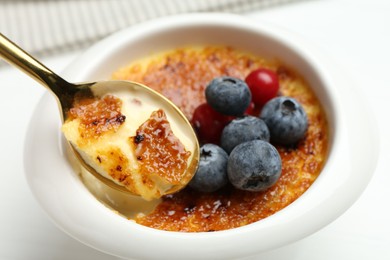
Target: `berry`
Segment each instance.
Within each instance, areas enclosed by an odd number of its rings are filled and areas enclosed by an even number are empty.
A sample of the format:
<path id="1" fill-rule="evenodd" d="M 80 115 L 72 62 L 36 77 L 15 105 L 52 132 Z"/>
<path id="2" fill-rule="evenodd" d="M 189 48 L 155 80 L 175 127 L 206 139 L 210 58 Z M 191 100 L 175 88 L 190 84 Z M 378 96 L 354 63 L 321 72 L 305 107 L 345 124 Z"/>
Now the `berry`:
<path id="1" fill-rule="evenodd" d="M 267 126 L 263 120 L 257 117 L 251 116 L 245 116 L 247 117 L 238 118 L 233 120 L 223 129 L 221 137 L 221 146 L 228 154 L 232 151 L 234 147 L 244 142 L 255 140 L 263 140 L 269 142 L 270 138 L 270 134 Z"/>
<path id="2" fill-rule="evenodd" d="M 191 122 L 198 136 L 199 141 L 202 143 L 212 143 L 217 144 L 219 143 L 221 134 L 223 129 L 231 120 L 231 118 L 227 116 L 221 114 L 212 109 L 207 103 L 199 105 L 195 110 Z"/>
<path id="3" fill-rule="evenodd" d="M 264 120 L 268 127 L 270 132 L 271 137 L 271 141 L 277 143 L 284 145 L 291 145 L 295 144 L 304 137 L 307 130 L 308 125 L 308 121 L 307 116 L 303 108 L 295 99 L 288 97 L 278 97 L 273 99 L 266 103 L 261 112 L 260 117 Z"/>
<path id="4" fill-rule="evenodd" d="M 243 81 L 237 78 L 230 77 L 224 76 L 212 80 L 207 87 L 205 92 L 207 101 L 210 106 L 218 112 L 224 114 L 224 115 L 239 116 L 243 115 L 245 111 L 248 107 L 251 101 L 251 94 L 247 84 Z"/>
<path id="5" fill-rule="evenodd" d="M 255 111 L 255 104 L 254 102 L 250 102 L 249 106 L 247 108 L 244 113 L 244 115 L 254 115 Z"/>
<path id="6" fill-rule="evenodd" d="M 262 106 L 271 99 L 277 95 L 279 88 L 279 83 L 277 74 L 271 70 L 263 68 L 261 68 L 251 72 L 246 78 L 245 81 L 250 89 L 252 94 L 252 99 L 257 106 Z"/>
<path id="7" fill-rule="evenodd" d="M 202 192 L 212 192 L 217 190 L 224 186 L 228 183 L 227 172 L 227 167 L 228 155 L 223 149 L 216 145 L 212 144 L 204 144 L 200 149 L 200 159 L 197 171 L 194 176 L 188 185 L 193 189 Z"/>
<path id="8" fill-rule="evenodd" d="M 282 165 L 281 164 L 281 159 L 275 147 L 267 142 L 259 140 L 248 141 L 235 147 L 229 156 L 227 170 L 229 179 L 233 186 L 238 189 L 250 191 L 262 191 L 272 186 L 280 177 Z"/>

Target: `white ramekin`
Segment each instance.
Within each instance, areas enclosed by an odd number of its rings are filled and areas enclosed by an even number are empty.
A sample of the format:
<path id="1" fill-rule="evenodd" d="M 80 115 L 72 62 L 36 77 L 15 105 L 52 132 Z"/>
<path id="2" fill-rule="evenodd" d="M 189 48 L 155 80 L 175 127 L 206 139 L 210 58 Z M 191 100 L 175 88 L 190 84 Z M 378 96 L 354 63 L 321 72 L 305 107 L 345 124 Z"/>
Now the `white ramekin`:
<path id="1" fill-rule="evenodd" d="M 369 112 L 358 92 L 355 84 L 344 75 L 341 70 L 324 55 L 301 38 L 273 25 L 235 15 L 219 14 L 192 14 L 165 18 L 141 24 L 114 34 L 93 46 L 69 65 L 61 76 L 73 82 L 109 79 L 113 71 L 135 59 L 157 52 L 182 46 L 205 44 L 218 44 L 227 45 L 270 58 L 275 58 L 296 69 L 312 87 L 326 111 L 331 131 L 329 158 L 320 176 L 302 196 L 286 208 L 265 219 L 246 226 L 225 231 L 205 233 L 187 233 L 160 231 L 139 225 L 120 216 L 105 207 L 91 195 L 71 168 L 64 155 L 59 116 L 54 99 L 48 93 L 40 101 L 32 119 L 26 141 L 25 158 L 26 177 L 34 195 L 49 216 L 62 230 L 83 243 L 109 254 L 125 258 L 148 259 L 232 259 L 254 255 L 296 241 L 313 233 L 331 222 L 345 211 L 356 200 L 368 183 L 376 165 L 378 142 L 373 122 Z"/>

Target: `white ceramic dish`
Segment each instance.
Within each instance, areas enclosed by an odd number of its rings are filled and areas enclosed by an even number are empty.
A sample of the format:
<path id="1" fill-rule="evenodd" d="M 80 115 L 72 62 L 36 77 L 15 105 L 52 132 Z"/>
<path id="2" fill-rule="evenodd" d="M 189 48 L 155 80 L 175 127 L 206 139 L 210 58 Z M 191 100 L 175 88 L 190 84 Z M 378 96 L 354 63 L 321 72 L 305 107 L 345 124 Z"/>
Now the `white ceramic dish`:
<path id="1" fill-rule="evenodd" d="M 26 177 L 33 193 L 43 208 L 54 222 L 64 231 L 79 241 L 106 253 L 125 258 L 146 259 L 226 259 L 239 258 L 257 254 L 298 240 L 315 232 L 331 222 L 351 206 L 369 182 L 377 161 L 378 142 L 373 120 L 363 100 L 358 94 L 355 84 L 351 81 L 322 54 L 300 38 L 272 25 L 233 15 L 211 14 L 194 14 L 166 18 L 146 23 L 117 33 L 95 45 L 68 66 L 62 75 L 66 79 L 77 82 L 91 80 L 108 79 L 113 71 L 134 59 L 146 56 L 151 53 L 186 45 L 197 44 L 224 44 L 272 58 L 276 57 L 302 74 L 313 88 L 325 108 L 330 122 L 331 138 L 329 158 L 321 174 L 308 191 L 292 204 L 274 215 L 258 222 L 239 228 L 224 231 L 208 233 L 185 233 L 161 231 L 141 226 L 114 213 L 104 206 L 91 195 L 74 172 L 65 157 L 62 134 L 60 132 L 60 119 L 54 99 L 47 93 L 39 103 L 32 118 L 26 140 L 25 153 Z"/>

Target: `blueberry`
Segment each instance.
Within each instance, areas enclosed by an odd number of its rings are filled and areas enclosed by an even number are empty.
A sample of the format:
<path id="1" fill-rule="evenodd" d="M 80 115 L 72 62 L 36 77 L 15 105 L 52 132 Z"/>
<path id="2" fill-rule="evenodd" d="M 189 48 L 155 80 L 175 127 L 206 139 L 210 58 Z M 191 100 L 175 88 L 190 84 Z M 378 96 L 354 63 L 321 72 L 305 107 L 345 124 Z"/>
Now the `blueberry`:
<path id="1" fill-rule="evenodd" d="M 270 134 L 267 126 L 263 120 L 257 117 L 251 116 L 245 116 L 247 117 L 238 118 L 233 120 L 223 129 L 221 137 L 221 146 L 228 154 L 232 151 L 234 147 L 241 143 L 253 140 L 263 140 L 269 142 L 270 138 Z"/>
<path id="2" fill-rule="evenodd" d="M 243 81 L 237 78 L 232 77 L 224 76 L 212 80 L 207 87 L 205 93 L 208 104 L 215 110 L 220 113 L 227 115 L 238 116 L 243 115 L 245 111 L 249 105 L 251 101 L 251 93 L 247 84 Z"/>
<path id="3" fill-rule="evenodd" d="M 200 149 L 200 160 L 196 174 L 195 175 L 188 185 L 195 190 L 202 192 L 212 192 L 217 190 L 222 187 L 228 183 L 227 172 L 227 165 L 228 155 L 223 149 L 216 145 L 212 144 L 204 144 Z"/>
<path id="4" fill-rule="evenodd" d="M 264 120 L 268 127 L 270 132 L 272 142 L 281 144 L 286 145 L 291 145 L 295 144 L 304 137 L 307 130 L 308 125 L 308 121 L 306 113 L 301 105 L 294 99 L 290 97 L 278 97 L 271 100 L 265 104 L 261 112 L 260 117 Z"/>
<path id="5" fill-rule="evenodd" d="M 280 177 L 282 165 L 281 164 L 281 159 L 278 152 L 274 146 L 267 142 L 259 140 L 248 141 L 235 147 L 232 151 L 229 157 L 227 171 L 230 182 L 238 189 L 250 191 L 262 191 L 272 186 Z"/>

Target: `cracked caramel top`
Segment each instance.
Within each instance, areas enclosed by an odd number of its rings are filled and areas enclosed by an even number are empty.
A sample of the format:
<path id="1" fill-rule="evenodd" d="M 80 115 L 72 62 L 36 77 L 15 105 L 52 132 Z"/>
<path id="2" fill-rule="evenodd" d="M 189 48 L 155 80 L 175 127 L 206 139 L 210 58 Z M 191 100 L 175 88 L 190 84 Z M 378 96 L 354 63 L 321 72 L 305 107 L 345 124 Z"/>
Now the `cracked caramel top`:
<path id="1" fill-rule="evenodd" d="M 282 175 L 276 184 L 264 192 L 251 192 L 238 190 L 229 185 L 219 191 L 211 193 L 200 193 L 187 188 L 177 193 L 163 197 L 162 201 L 150 214 L 140 215 L 134 219 L 140 224 L 154 228 L 173 231 L 192 232 L 205 232 L 223 230 L 239 227 L 261 220 L 277 212 L 290 204 L 300 197 L 311 185 L 319 175 L 327 157 L 328 141 L 328 130 L 326 117 L 320 103 L 305 81 L 293 70 L 277 62 L 222 46 L 208 46 L 204 47 L 191 47 L 178 49 L 155 55 L 133 63 L 115 72 L 112 78 L 130 80 L 145 84 L 162 93 L 182 109 L 190 120 L 194 109 L 205 101 L 204 91 L 209 81 L 216 77 L 224 75 L 237 77 L 243 79 L 252 71 L 260 67 L 264 67 L 275 71 L 279 77 L 281 94 L 293 97 L 301 103 L 308 115 L 309 125 L 305 138 L 294 147 L 276 146 L 282 160 Z M 254 113 L 257 117 L 260 108 L 256 108 Z"/>
<path id="2" fill-rule="evenodd" d="M 69 121 L 77 118 L 80 120 L 79 131 L 83 139 L 87 139 L 91 138 L 95 139 L 97 138 L 106 132 L 111 131 L 116 131 L 125 120 L 126 117 L 121 113 L 122 100 L 116 97 L 111 95 L 107 95 L 100 99 L 94 98 L 76 99 L 75 103 L 68 113 Z"/>
<path id="3" fill-rule="evenodd" d="M 140 172 L 146 182 L 150 173 L 158 175 L 173 184 L 181 184 L 181 177 L 187 169 L 187 161 L 191 153 L 185 149 L 184 145 L 180 141 L 173 133 L 169 123 L 163 110 L 162 109 L 153 112 L 148 120 L 137 129 L 137 135 L 131 139 L 135 146 L 135 155 L 140 166 Z"/>

